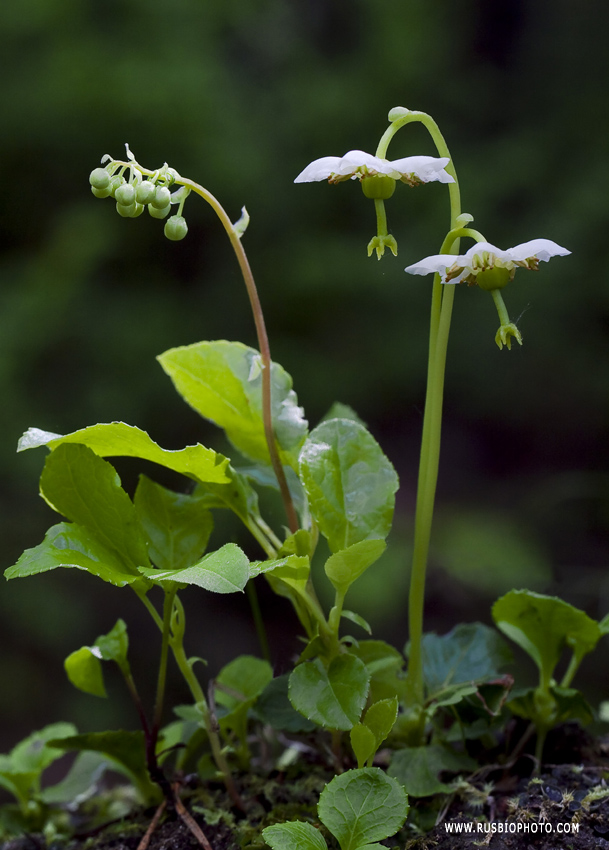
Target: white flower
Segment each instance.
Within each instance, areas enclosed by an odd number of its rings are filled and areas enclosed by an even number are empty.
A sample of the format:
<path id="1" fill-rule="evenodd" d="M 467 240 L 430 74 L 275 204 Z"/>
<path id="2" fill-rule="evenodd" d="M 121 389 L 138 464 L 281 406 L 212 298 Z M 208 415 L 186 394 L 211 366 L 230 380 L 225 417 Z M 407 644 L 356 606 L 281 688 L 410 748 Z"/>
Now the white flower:
<path id="1" fill-rule="evenodd" d="M 358 179 L 378 175 L 383 175 L 412 185 L 436 181 L 449 184 L 455 180 L 444 170 L 450 159 L 445 157 L 437 158 L 427 156 L 414 156 L 392 161 L 380 158 L 359 150 L 352 150 L 342 157 L 323 157 L 312 162 L 298 175 L 294 182 L 299 183 L 321 181 L 327 179 L 331 184 L 351 179 Z"/>
<path id="2" fill-rule="evenodd" d="M 477 277 L 480 273 L 493 269 L 505 269 L 510 275 L 505 277 L 505 282 L 513 278 L 516 266 L 536 271 L 540 261 L 547 261 L 554 256 L 564 256 L 572 253 L 550 240 L 541 238 L 528 241 L 507 250 L 502 250 L 487 242 L 476 243 L 463 255 L 458 256 L 446 254 L 429 256 L 418 263 L 412 264 L 404 270 L 408 273 L 422 275 L 438 272 L 442 277 L 443 283 L 452 283 L 467 282 L 470 286 L 478 283 Z"/>

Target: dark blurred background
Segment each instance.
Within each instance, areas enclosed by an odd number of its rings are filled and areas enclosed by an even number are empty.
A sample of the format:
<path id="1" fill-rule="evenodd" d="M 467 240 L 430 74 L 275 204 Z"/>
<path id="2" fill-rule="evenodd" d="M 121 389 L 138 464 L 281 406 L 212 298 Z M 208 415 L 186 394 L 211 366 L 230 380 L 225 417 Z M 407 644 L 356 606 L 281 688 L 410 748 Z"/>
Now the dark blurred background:
<path id="1" fill-rule="evenodd" d="M 607 417 L 609 294 L 607 259 L 609 165 L 605 4 L 586 0 L 249 0 L 25 0 L 0 4 L 0 33 L 5 61 L 0 93 L 3 189 L 0 306 L 1 481 L 2 569 L 9 566 L 57 520 L 36 493 L 44 450 L 15 454 L 17 439 L 29 425 L 64 434 L 97 421 L 123 420 L 144 429 L 167 449 L 199 441 L 223 450 L 219 433 L 182 403 L 154 358 L 169 347 L 222 337 L 257 345 L 245 293 L 228 241 L 209 207 L 193 197 L 185 205 L 190 231 L 184 243 L 168 243 L 157 220 L 121 220 L 112 201 L 92 198 L 87 177 L 105 152 L 121 159 L 126 140 L 143 166 L 157 167 L 165 161 L 217 194 L 234 221 L 246 203 L 252 221 L 244 239 L 265 308 L 273 355 L 290 373 L 312 425 L 336 399 L 355 407 L 393 461 L 402 481 L 389 553 L 353 590 L 347 604 L 369 618 L 377 636 L 404 644 L 408 563 L 423 399 L 431 279 L 405 276 L 404 266 L 438 250 L 449 220 L 446 189 L 437 184 L 411 191 L 400 185 L 386 208 L 400 255 L 368 260 L 364 247 L 375 232 L 374 209 L 355 184 L 294 186 L 293 179 L 310 160 L 360 147 L 373 153 L 391 107 L 399 105 L 432 113 L 446 136 L 460 177 L 464 207 L 489 240 L 505 248 L 536 237 L 549 237 L 574 252 L 531 273 L 520 272 L 505 293 L 507 307 L 523 333 L 524 347 L 500 352 L 493 341 L 499 322 L 490 296 L 465 286 L 457 294 L 448 362 L 443 453 L 429 582 L 427 628 L 444 632 L 463 619 L 490 622 L 491 601 L 515 585 L 558 594 L 598 618 L 609 611 Z M 107 671 L 112 702 L 77 693 L 66 680 L 61 662 L 68 653 L 108 630 L 120 615 L 130 624 L 134 671 L 148 697 L 159 639 L 135 596 L 75 570 L 0 584 L 0 753 L 29 731 L 59 719 L 75 721 L 81 730 L 137 725 L 114 671 Z M 258 652 L 246 598 L 212 597 L 200 591 L 185 594 L 191 632 L 188 652 L 208 658 L 211 675 L 237 652 Z M 281 640 L 275 667 L 283 670 L 299 644 L 279 637 L 296 623 L 287 603 L 258 588 L 271 636 Z M 607 644 L 583 667 L 579 682 L 590 685 L 593 699 L 609 697 Z M 436 153 L 420 126 L 398 134 L 389 157 Z M 253 559 L 260 554 L 231 522 L 219 518 L 215 540 L 239 539 Z M 140 465 L 118 462 L 124 485 L 132 491 Z M 188 698 L 176 675 L 171 674 L 172 699 Z"/>

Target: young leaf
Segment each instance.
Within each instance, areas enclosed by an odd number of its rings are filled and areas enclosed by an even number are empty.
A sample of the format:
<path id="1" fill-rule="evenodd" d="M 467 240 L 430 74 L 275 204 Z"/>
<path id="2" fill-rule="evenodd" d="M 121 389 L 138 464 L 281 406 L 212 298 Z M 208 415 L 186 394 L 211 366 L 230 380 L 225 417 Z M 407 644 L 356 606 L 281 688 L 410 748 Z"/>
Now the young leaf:
<path id="1" fill-rule="evenodd" d="M 390 733 L 395 723 L 398 712 L 398 700 L 396 696 L 390 699 L 384 699 L 372 704 L 366 712 L 361 723 L 356 724 L 350 732 L 351 743 L 358 762 L 358 767 L 363 767 L 366 761 L 372 758 L 382 743 Z"/>
<path id="2" fill-rule="evenodd" d="M 110 632 L 97 638 L 94 645 L 98 650 L 103 661 L 114 661 L 119 667 L 124 674 L 128 674 L 130 669 L 127 657 L 128 647 L 128 637 L 126 623 L 120 618 Z"/>
<path id="3" fill-rule="evenodd" d="M 409 810 L 407 794 L 397 781 L 378 768 L 364 768 L 346 772 L 334 778 L 326 787 L 320 797 L 318 812 L 320 819 L 336 838 L 342 850 L 355 850 L 393 835 L 402 827 Z"/>
<path id="4" fill-rule="evenodd" d="M 65 751 L 92 751 L 101 753 L 111 760 L 120 771 L 128 776 L 140 793 L 143 800 L 149 803 L 158 801 L 161 795 L 159 787 L 151 782 L 146 765 L 146 754 L 144 732 L 129 732 L 121 730 L 68 736 L 53 739 L 48 743 L 55 748 Z"/>
<path id="5" fill-rule="evenodd" d="M 329 557 L 325 564 L 325 570 L 326 574 L 336 590 L 345 593 L 351 584 L 364 573 L 367 568 L 380 558 L 386 547 L 384 540 L 374 539 L 372 540 L 363 540 L 352 545 L 346 549 L 339 551 Z"/>
<path id="6" fill-rule="evenodd" d="M 422 646 L 423 676 L 430 696 L 457 684 L 484 680 L 497 677 L 500 670 L 512 662 L 512 654 L 508 647 L 496 631 L 480 623 L 458 625 L 446 635 L 441 636 L 431 633 L 424 635 Z"/>
<path id="7" fill-rule="evenodd" d="M 306 717 L 319 725 L 336 730 L 349 730 L 359 719 L 368 694 L 370 677 L 363 662 L 353 654 L 345 654 L 335 657 L 326 669 L 319 658 L 299 664 L 290 675 L 288 696 L 294 708 Z"/>
<path id="8" fill-rule="evenodd" d="M 200 414 L 224 429 L 231 443 L 248 458 L 268 464 L 270 460 L 263 426 L 260 357 L 258 352 L 240 343 L 217 341 L 203 343 L 171 349 L 158 357 L 159 362 L 185 400 Z M 307 424 L 292 387 L 292 379 L 279 364 L 272 364 L 271 373 L 272 395 L 272 420 L 283 463 L 297 468 L 298 453 L 307 432 Z"/>
<path id="9" fill-rule="evenodd" d="M 272 679 L 272 669 L 269 663 L 253 656 L 244 655 L 236 658 L 221 670 L 215 681 L 215 696 L 216 704 L 225 707 L 226 713 L 220 719 L 220 727 L 233 729 L 240 740 L 245 744 L 247 732 L 247 717 L 249 709 L 253 706 L 257 698 Z"/>
<path id="10" fill-rule="evenodd" d="M 404 659 L 400 652 L 392 646 L 383 641 L 377 640 L 362 640 L 350 650 L 363 661 L 371 677 L 369 698 L 372 703 L 385 699 L 390 699 L 397 695 L 401 699 L 405 689 L 405 679 L 401 677 L 402 670 L 404 666 Z"/>
<path id="11" fill-rule="evenodd" d="M 41 544 L 24 552 L 15 565 L 5 570 L 5 577 L 9 579 L 37 574 L 61 567 L 85 570 L 101 579 L 120 587 L 130 584 L 145 583 L 140 574 L 122 561 L 115 550 L 108 549 L 87 530 L 74 523 L 60 523 L 50 528 Z"/>
<path id="12" fill-rule="evenodd" d="M 280 824 L 277 824 L 267 827 L 262 831 L 262 835 L 267 844 L 274 850 L 327 850 L 327 845 L 323 837 L 317 829 L 309 823 L 297 821 Z"/>
<path id="13" fill-rule="evenodd" d="M 369 624 L 365 619 L 356 613 L 347 609 L 343 609 L 341 612 L 341 617 L 350 621 L 361 627 L 362 629 L 370 635 L 372 632 L 371 626 Z"/>
<path id="14" fill-rule="evenodd" d="M 274 678 L 269 682 L 256 701 L 255 713 L 264 723 L 269 724 L 272 728 L 289 732 L 309 732 L 315 729 L 315 724 L 308 720 L 293 708 L 288 698 L 288 691 L 289 673 Z"/>
<path id="15" fill-rule="evenodd" d="M 201 558 L 207 545 L 213 526 L 213 520 L 210 512 L 201 500 L 195 497 L 172 492 L 141 474 L 134 498 L 134 505 L 142 528 L 148 540 L 148 554 L 155 566 L 162 570 L 181 569 L 191 565 Z"/>
<path id="16" fill-rule="evenodd" d="M 406 790 L 409 795 L 416 797 L 425 797 L 440 793 L 448 793 L 452 790 L 452 786 L 439 780 L 439 774 L 443 771 L 455 772 L 475 769 L 476 763 L 466 755 L 456 753 L 441 745 L 432 744 L 424 747 L 407 747 L 396 752 L 393 757 L 388 771 L 389 775 L 395 777 Z"/>
<path id="17" fill-rule="evenodd" d="M 358 768 L 363 768 L 368 760 L 376 753 L 377 747 L 375 735 L 365 724 L 360 722 L 354 725 L 350 732 L 350 739 L 352 748 L 357 760 Z"/>
<path id="18" fill-rule="evenodd" d="M 513 590 L 499 599 L 492 608 L 492 615 L 498 627 L 531 656 L 539 668 L 544 688 L 549 686 L 556 665 L 565 646 L 572 650 L 578 662 L 589 652 L 594 649 L 603 632 L 598 623 L 583 612 L 558 598 L 539 594 L 526 590 Z"/>
<path id="19" fill-rule="evenodd" d="M 364 540 L 384 539 L 390 530 L 398 481 L 395 471 L 375 440 L 363 426 L 351 420 L 335 419 L 322 423 L 313 430 L 306 441 L 300 455 L 300 474 L 309 500 L 311 511 L 320 529 L 328 541 L 332 552 L 336 553 Z"/>
<path id="20" fill-rule="evenodd" d="M 75 443 L 61 445 L 48 455 L 40 480 L 41 494 L 54 510 L 86 529 L 106 548 L 116 552 L 128 567 L 135 568 L 149 564 L 146 548 L 134 507 L 126 492 L 120 487 L 120 479 L 113 466 L 84 445 Z"/>
<path id="21" fill-rule="evenodd" d="M 249 579 L 249 562 L 245 554 L 236 544 L 228 543 L 218 550 L 207 555 L 195 565 L 178 570 L 172 570 L 166 571 L 149 568 L 140 568 L 141 574 L 156 583 L 175 582 L 188 585 L 196 585 L 210 591 L 218 593 L 230 593 L 243 590 Z"/>
<path id="22" fill-rule="evenodd" d="M 151 439 L 147 433 L 136 427 L 120 422 L 96 424 L 64 436 L 43 431 L 37 428 L 30 428 L 19 441 L 18 452 L 45 445 L 52 449 L 64 443 L 78 443 L 86 445 L 100 457 L 125 456 L 142 458 L 166 467 L 201 482 L 227 483 L 226 468 L 229 462 L 225 457 L 199 444 L 175 451 L 163 449 Z"/>
<path id="23" fill-rule="evenodd" d="M 86 693 L 105 698 L 107 695 L 104 683 L 102 667 L 100 658 L 101 654 L 100 650 L 93 647 L 84 646 L 69 655 L 63 663 L 70 682 L 76 687 Z"/>

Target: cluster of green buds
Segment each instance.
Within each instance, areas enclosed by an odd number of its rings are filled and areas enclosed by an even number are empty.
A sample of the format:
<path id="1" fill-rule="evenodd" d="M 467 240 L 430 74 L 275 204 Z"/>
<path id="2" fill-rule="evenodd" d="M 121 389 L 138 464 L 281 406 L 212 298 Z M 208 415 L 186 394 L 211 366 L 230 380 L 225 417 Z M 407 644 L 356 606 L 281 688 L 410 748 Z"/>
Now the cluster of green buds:
<path id="1" fill-rule="evenodd" d="M 172 241 L 178 241 L 184 238 L 188 231 L 187 223 L 182 214 L 184 203 L 190 192 L 189 188 L 182 185 L 172 193 L 171 188 L 179 177 L 176 171 L 165 164 L 158 171 L 150 172 L 140 166 L 126 144 L 127 162 L 114 160 L 107 154 L 102 159 L 102 165 L 91 172 L 89 179 L 94 196 L 100 198 L 112 197 L 116 202 L 116 210 L 122 217 L 135 218 L 142 214 L 146 205 L 151 216 L 157 219 L 167 219 L 164 229 L 165 236 Z M 171 205 L 178 205 L 177 213 L 167 218 L 171 210 Z"/>

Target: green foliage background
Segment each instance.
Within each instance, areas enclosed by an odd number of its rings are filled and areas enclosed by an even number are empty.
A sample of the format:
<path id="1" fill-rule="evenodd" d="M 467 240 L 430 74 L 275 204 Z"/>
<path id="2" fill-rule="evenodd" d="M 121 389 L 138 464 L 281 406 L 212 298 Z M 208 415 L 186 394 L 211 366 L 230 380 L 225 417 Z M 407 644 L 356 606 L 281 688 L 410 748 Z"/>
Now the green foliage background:
<path id="1" fill-rule="evenodd" d="M 438 250 L 447 222 L 445 188 L 399 189 L 386 207 L 400 257 L 367 260 L 364 246 L 374 233 L 374 212 L 355 184 L 295 186 L 292 179 L 312 159 L 357 148 L 373 151 L 393 105 L 430 111 L 447 137 L 461 180 L 464 206 L 490 241 L 505 247 L 543 235 L 573 250 L 573 257 L 544 264 L 538 275 L 520 273 L 504 295 L 524 337 L 523 349 L 499 352 L 493 341 L 498 322 L 490 297 L 474 288 L 458 291 L 447 373 L 445 438 L 428 624 L 445 632 L 461 619 L 489 619 L 489 602 L 515 584 L 561 594 L 596 617 L 607 612 L 607 402 L 609 303 L 606 258 L 609 180 L 607 74 L 602 4 L 561 0 L 211 0 L 27 0 L 0 4 L 0 27 L 5 71 L 0 84 L 2 191 L 0 272 L 0 435 L 2 568 L 11 565 L 25 547 L 36 545 L 53 518 L 36 495 L 42 452 L 15 456 L 16 439 L 31 424 L 63 434 L 97 421 L 123 420 L 147 430 L 162 445 L 172 449 L 200 440 L 221 448 L 216 433 L 181 403 L 153 357 L 171 346 L 224 337 L 256 345 L 245 293 L 227 241 L 208 207 L 191 197 L 185 208 L 190 230 L 186 241 L 172 245 L 148 216 L 126 221 L 89 193 L 87 177 L 105 152 L 121 158 L 127 140 L 141 163 L 154 168 L 166 161 L 216 194 L 235 220 L 245 203 L 252 219 L 245 241 L 265 308 L 274 358 L 290 372 L 313 425 L 336 398 L 355 407 L 384 447 L 402 477 L 397 529 L 378 573 L 362 579 L 361 602 L 372 599 L 375 610 L 362 610 L 382 637 L 405 638 L 404 608 L 407 558 L 425 377 L 429 279 L 404 276 L 404 266 Z M 0 586 L 0 752 L 35 725 L 73 718 L 83 730 L 137 722 L 119 696 L 116 709 L 71 691 L 60 665 L 64 655 L 110 628 L 118 615 L 131 619 L 134 651 L 148 668 L 146 641 L 156 638 L 127 592 L 96 585 L 87 575 L 51 575 Z M 237 651 L 257 651 L 245 601 L 206 599 L 199 592 L 186 602 L 199 629 L 191 652 L 209 656 L 213 673 Z M 399 134 L 390 156 L 434 152 L 422 130 Z M 273 636 L 292 614 L 262 593 Z M 119 469 L 131 487 L 139 468 L 126 462 Z"/>

